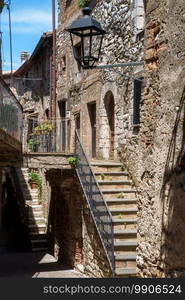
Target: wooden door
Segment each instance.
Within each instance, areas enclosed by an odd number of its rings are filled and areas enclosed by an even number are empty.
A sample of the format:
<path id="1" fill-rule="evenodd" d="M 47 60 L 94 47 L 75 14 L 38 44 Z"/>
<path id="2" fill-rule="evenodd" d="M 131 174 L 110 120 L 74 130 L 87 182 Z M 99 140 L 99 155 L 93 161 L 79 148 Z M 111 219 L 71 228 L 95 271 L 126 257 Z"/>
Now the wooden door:
<path id="1" fill-rule="evenodd" d="M 91 155 L 92 157 L 96 157 L 96 103 L 92 103 L 94 104 L 89 104 L 89 111 L 91 127 Z"/>
<path id="2" fill-rule="evenodd" d="M 77 115 L 76 113 L 75 120 L 75 129 L 77 130 L 79 137 L 80 135 L 80 113 L 78 113 Z"/>
<path id="3" fill-rule="evenodd" d="M 65 152 L 66 150 L 66 101 L 62 101 L 58 103 L 59 107 L 60 117 L 60 148 L 62 152 Z"/>
<path id="4" fill-rule="evenodd" d="M 115 127 L 114 122 L 115 124 L 114 117 L 114 100 L 111 96 L 111 98 L 108 104 L 108 114 L 109 130 L 109 138 L 110 142 L 109 149 L 109 157 L 110 159 L 114 159 L 114 143 Z"/>

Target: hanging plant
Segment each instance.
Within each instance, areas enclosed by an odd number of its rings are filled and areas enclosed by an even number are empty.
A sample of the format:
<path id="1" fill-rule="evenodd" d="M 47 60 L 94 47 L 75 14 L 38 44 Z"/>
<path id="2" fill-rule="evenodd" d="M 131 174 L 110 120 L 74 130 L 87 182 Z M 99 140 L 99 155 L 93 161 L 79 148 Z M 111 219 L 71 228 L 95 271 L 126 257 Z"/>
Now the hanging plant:
<path id="1" fill-rule="evenodd" d="M 30 151 L 34 151 L 35 146 L 38 145 L 38 141 L 32 138 L 31 137 L 28 141 L 28 147 Z"/>
<path id="2" fill-rule="evenodd" d="M 34 128 L 33 133 L 34 135 L 45 134 L 46 134 L 52 131 L 53 127 L 53 126 L 52 124 L 48 122 L 45 122 L 40 124 Z"/>
<path id="3" fill-rule="evenodd" d="M 90 1 L 88 0 L 78 0 L 78 7 L 80 8 L 84 8 L 84 7 L 88 6 Z"/>

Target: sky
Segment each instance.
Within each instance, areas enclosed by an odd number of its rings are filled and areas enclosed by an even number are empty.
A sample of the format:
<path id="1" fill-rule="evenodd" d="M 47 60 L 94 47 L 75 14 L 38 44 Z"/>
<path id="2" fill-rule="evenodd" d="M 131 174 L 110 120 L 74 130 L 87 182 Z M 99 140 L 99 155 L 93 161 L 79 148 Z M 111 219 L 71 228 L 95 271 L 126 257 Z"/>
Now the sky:
<path id="1" fill-rule="evenodd" d="M 10 6 L 11 10 L 12 28 L 13 68 L 14 71 L 21 65 L 20 56 L 21 51 L 26 51 L 31 54 L 36 46 L 43 32 L 50 31 L 52 28 L 52 0 L 10 0 L 11 4 Z M 2 33 L 2 63 L 3 71 L 7 71 L 11 69 L 10 64 L 10 54 L 9 39 L 8 12 L 5 6 L 2 13 L 0 16 L 0 30 Z"/>

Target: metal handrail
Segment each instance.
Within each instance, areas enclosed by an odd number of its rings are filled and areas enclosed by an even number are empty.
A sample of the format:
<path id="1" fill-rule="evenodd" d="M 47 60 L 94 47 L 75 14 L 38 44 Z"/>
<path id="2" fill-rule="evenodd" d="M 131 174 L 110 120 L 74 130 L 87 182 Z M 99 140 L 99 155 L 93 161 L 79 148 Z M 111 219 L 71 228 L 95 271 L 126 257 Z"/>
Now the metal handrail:
<path id="1" fill-rule="evenodd" d="M 77 159 L 76 170 L 78 177 L 88 205 L 97 230 L 104 249 L 109 263 L 112 271 L 114 277 L 115 267 L 114 248 L 114 244 L 113 223 L 112 218 L 105 201 L 96 179 L 84 150 L 77 130 L 76 129 L 75 140 L 75 155 Z"/>

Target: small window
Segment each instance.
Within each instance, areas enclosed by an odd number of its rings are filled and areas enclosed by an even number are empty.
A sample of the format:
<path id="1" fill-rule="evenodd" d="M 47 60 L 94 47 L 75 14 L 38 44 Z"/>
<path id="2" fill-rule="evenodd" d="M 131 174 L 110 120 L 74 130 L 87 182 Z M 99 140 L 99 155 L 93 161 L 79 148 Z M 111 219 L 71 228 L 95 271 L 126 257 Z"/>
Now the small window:
<path id="1" fill-rule="evenodd" d="M 32 134 L 35 127 L 38 126 L 38 120 L 35 118 L 31 119 L 30 117 L 28 120 L 28 135 Z"/>
<path id="2" fill-rule="evenodd" d="M 66 56 L 63 56 L 61 62 L 62 70 L 65 71 L 66 69 Z"/>
<path id="3" fill-rule="evenodd" d="M 49 120 L 50 113 L 48 108 L 47 110 L 46 108 L 45 112 L 46 120 Z"/>
<path id="4" fill-rule="evenodd" d="M 71 4 L 72 0 L 66 0 L 66 8 L 68 8 Z"/>
<path id="5" fill-rule="evenodd" d="M 133 104 L 133 125 L 139 125 L 140 123 L 140 107 L 141 95 L 142 89 L 143 77 L 139 78 L 136 78 L 134 81 L 134 87 Z"/>

